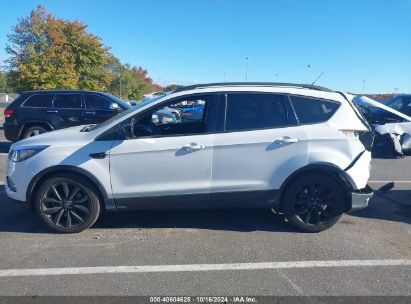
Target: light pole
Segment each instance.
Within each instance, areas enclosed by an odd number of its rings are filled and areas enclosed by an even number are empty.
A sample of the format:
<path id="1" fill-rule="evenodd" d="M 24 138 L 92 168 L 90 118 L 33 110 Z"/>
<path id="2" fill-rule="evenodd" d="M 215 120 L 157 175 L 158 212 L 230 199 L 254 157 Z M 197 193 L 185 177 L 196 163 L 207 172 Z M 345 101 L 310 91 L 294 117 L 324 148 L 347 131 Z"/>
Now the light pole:
<path id="1" fill-rule="evenodd" d="M 121 100 L 122 96 L 122 77 L 120 73 L 119 78 L 119 95 L 120 95 L 119 97 Z"/>
<path id="2" fill-rule="evenodd" d="M 309 83 L 309 70 L 311 66 L 310 65 L 309 63 L 307 66 L 307 71 L 306 78 L 307 86 Z"/>
<path id="3" fill-rule="evenodd" d="M 364 94 L 365 88 L 365 82 L 367 81 L 363 80 L 362 83 L 362 94 Z"/>
<path id="4" fill-rule="evenodd" d="M 225 83 L 226 81 L 226 73 L 224 71 L 224 79 L 223 77 Z"/>
<path id="5" fill-rule="evenodd" d="M 397 88 L 394 89 L 396 95 L 398 95 L 398 93 L 399 89 Z"/>
<path id="6" fill-rule="evenodd" d="M 249 62 L 249 58 L 247 57 L 245 57 L 246 63 L 246 67 L 245 80 L 247 83 L 248 79 L 248 72 Z"/>

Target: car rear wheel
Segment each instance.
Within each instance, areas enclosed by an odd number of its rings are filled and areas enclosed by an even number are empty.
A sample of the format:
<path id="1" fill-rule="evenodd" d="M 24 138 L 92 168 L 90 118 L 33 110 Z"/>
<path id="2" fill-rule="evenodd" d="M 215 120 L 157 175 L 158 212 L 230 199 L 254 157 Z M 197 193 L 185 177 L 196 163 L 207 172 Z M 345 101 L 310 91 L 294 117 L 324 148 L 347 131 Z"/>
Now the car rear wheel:
<path id="1" fill-rule="evenodd" d="M 327 229 L 333 226 L 339 219 L 344 211 L 345 201 L 345 194 L 343 188 L 331 177 L 324 174 L 311 174 L 300 177 L 293 181 L 286 189 L 282 201 L 282 209 L 288 222 L 301 231 L 306 232 L 319 232 Z"/>
<path id="2" fill-rule="evenodd" d="M 49 131 L 40 126 L 34 126 L 29 128 L 24 132 L 23 137 L 23 138 L 27 138 L 31 137 L 48 132 Z"/>
<path id="3" fill-rule="evenodd" d="M 94 224 L 98 218 L 100 213 L 100 201 L 94 186 L 84 178 L 80 176 L 69 174 L 65 174 L 57 177 L 51 177 L 43 182 L 36 193 L 35 197 L 34 206 L 36 214 L 47 227 L 56 232 L 67 233 L 78 233 L 88 228 Z"/>

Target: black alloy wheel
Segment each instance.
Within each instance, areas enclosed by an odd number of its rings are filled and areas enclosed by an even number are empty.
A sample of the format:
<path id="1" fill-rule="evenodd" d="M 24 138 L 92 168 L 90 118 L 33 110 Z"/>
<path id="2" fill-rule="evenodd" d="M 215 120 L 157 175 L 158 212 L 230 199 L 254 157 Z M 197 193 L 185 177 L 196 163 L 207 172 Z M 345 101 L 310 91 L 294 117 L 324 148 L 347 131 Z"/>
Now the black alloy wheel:
<path id="1" fill-rule="evenodd" d="M 332 177 L 321 174 L 312 174 L 296 179 L 286 190 L 283 201 L 283 211 L 288 221 L 297 228 L 305 232 L 318 232 L 329 228 L 335 224 L 341 216 L 344 211 L 345 195 L 343 189 Z"/>
<path id="2" fill-rule="evenodd" d="M 35 202 L 35 209 L 40 218 L 48 227 L 57 232 L 63 232 L 70 233 L 83 231 L 92 225 L 98 218 L 100 211 L 100 204 L 98 196 L 93 186 L 86 180 L 79 176 L 68 175 L 60 177 L 54 177 L 47 180 L 43 183 L 37 192 Z"/>

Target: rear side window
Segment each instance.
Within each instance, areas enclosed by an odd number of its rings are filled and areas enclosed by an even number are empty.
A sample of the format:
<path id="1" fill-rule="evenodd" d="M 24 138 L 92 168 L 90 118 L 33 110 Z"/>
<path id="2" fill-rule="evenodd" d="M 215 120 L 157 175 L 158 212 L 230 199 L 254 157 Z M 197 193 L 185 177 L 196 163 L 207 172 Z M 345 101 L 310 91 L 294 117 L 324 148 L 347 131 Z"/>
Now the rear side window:
<path id="1" fill-rule="evenodd" d="M 300 123 L 317 123 L 327 121 L 335 112 L 339 108 L 339 103 L 335 102 L 318 99 L 302 97 L 294 96 L 290 96 L 292 103 Z"/>
<path id="2" fill-rule="evenodd" d="M 23 106 L 26 107 L 46 108 L 51 107 L 51 95 L 49 94 L 36 94 L 31 96 L 24 102 Z"/>
<path id="3" fill-rule="evenodd" d="M 53 100 L 53 104 L 55 108 L 62 108 L 73 109 L 82 108 L 81 101 L 81 95 L 79 94 L 56 94 Z"/>
<path id="4" fill-rule="evenodd" d="M 86 94 L 85 97 L 85 101 L 86 109 L 97 110 L 110 110 L 111 101 L 99 95 L 93 94 Z"/>
<path id="5" fill-rule="evenodd" d="M 225 130 L 228 131 L 247 130 L 271 128 L 289 125 L 288 118 L 287 108 L 282 95 L 272 94 L 239 93 L 227 95 L 227 105 Z"/>

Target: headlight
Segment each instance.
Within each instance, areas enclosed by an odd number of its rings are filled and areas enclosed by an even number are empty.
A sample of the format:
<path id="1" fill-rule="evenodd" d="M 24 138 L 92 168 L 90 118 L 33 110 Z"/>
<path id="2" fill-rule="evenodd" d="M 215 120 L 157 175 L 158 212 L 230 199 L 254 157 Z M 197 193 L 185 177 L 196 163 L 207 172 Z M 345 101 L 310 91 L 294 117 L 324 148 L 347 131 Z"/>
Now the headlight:
<path id="1" fill-rule="evenodd" d="M 49 146 L 29 146 L 31 147 L 27 147 L 15 148 L 11 149 L 9 153 L 9 159 L 12 161 L 16 162 L 20 162 L 28 159 L 42 151 L 48 147 Z"/>

